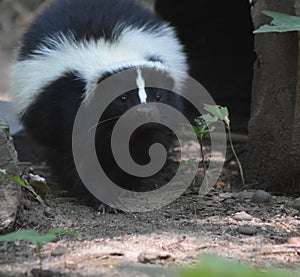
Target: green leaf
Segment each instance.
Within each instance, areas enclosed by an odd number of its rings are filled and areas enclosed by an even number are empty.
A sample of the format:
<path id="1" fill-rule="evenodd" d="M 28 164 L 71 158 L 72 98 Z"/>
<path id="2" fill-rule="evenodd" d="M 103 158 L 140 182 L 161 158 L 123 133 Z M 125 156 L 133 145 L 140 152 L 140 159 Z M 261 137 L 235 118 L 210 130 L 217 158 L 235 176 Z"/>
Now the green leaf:
<path id="1" fill-rule="evenodd" d="M 200 117 L 206 122 L 207 126 L 208 125 L 210 124 L 218 121 L 218 118 L 217 117 L 210 114 L 205 114 Z"/>
<path id="2" fill-rule="evenodd" d="M 224 120 L 225 120 L 225 118 L 229 117 L 229 112 L 227 107 L 219 107 L 219 112 L 221 116 L 221 119 Z"/>
<path id="3" fill-rule="evenodd" d="M 204 107 L 204 109 L 213 115 L 219 118 L 220 114 L 219 110 L 219 106 L 217 105 L 211 105 L 205 104 Z"/>
<path id="4" fill-rule="evenodd" d="M 27 186 L 25 182 L 20 178 L 16 176 L 8 174 L 6 171 L 7 170 L 0 169 L 0 174 L 2 174 L 6 176 L 8 178 L 21 186 L 25 188 L 27 188 Z"/>
<path id="5" fill-rule="evenodd" d="M 56 238 L 57 234 L 61 234 L 68 233 L 68 231 L 67 230 L 59 229 L 55 229 L 44 235 L 39 235 L 39 233 L 35 230 L 24 230 L 18 231 L 5 235 L 0 236 L 0 241 L 14 242 L 15 241 L 21 240 L 28 241 L 35 244 L 41 244 L 53 241 Z"/>
<path id="6" fill-rule="evenodd" d="M 209 105 L 205 104 L 204 107 L 204 109 L 213 115 L 213 116 L 217 118 L 213 121 L 216 122 L 218 120 L 227 121 L 229 117 L 229 113 L 227 107 L 223 107 L 218 105 Z"/>
<path id="7" fill-rule="evenodd" d="M 274 11 L 265 10 L 262 13 L 274 19 L 271 21 L 271 26 L 269 25 L 264 25 L 253 32 L 255 33 L 259 33 L 280 32 L 300 31 L 300 17 L 288 15 L 283 13 L 276 12 Z"/>
<path id="8" fill-rule="evenodd" d="M 221 118 L 219 118 L 225 122 L 227 128 L 230 128 L 230 125 L 229 112 L 227 107 L 219 107 L 219 111 L 221 115 Z"/>
<path id="9" fill-rule="evenodd" d="M 202 256 L 198 264 L 194 267 L 185 269 L 181 272 L 180 276 L 183 277 L 203 276 L 208 277 L 293 277 L 300 276 L 298 271 L 294 271 L 275 269 L 266 270 L 262 270 L 243 264 L 239 263 L 236 261 L 232 261 L 228 259 L 218 257 L 205 255 L 206 256 Z"/>
<path id="10" fill-rule="evenodd" d="M 199 130 L 198 127 L 194 126 L 193 125 L 193 129 L 196 134 L 199 134 Z"/>
<path id="11" fill-rule="evenodd" d="M 75 235 L 76 237 L 81 238 L 83 237 L 82 234 L 77 233 L 72 231 L 63 229 L 61 228 L 56 228 L 58 229 L 54 229 L 47 234 L 55 234 L 53 235 L 64 234 Z"/>
<path id="12" fill-rule="evenodd" d="M 57 235 L 53 234 L 39 235 L 37 231 L 33 230 L 21 230 L 23 231 L 19 231 L 11 233 L 6 235 L 0 236 L 0 241 L 8 241 L 12 242 L 14 241 L 23 240 L 31 242 L 35 244 L 38 243 L 49 242 L 55 239 Z"/>
<path id="13" fill-rule="evenodd" d="M 201 119 L 203 118 L 197 118 L 199 119 L 195 119 L 196 125 L 195 129 L 197 133 L 201 134 L 205 134 L 209 132 L 209 129 L 207 123 L 203 120 Z"/>

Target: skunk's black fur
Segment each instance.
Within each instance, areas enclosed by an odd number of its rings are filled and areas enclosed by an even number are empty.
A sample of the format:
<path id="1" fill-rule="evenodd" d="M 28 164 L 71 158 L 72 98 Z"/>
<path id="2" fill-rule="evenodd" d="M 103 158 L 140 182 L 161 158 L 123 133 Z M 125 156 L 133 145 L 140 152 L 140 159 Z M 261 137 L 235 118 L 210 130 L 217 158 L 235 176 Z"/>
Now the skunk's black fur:
<path id="1" fill-rule="evenodd" d="M 77 41 L 94 39 L 95 40 L 103 38 L 111 42 L 116 41 L 124 28 L 130 26 L 137 29 L 142 28 L 146 31 L 151 30 L 160 29 L 162 21 L 147 10 L 142 8 L 133 1 L 129 0 L 61 0 L 56 2 L 53 6 L 35 20 L 26 33 L 23 39 L 23 46 L 20 51 L 19 58 L 24 60 L 31 55 L 40 43 L 44 43 L 44 39 L 54 34 L 60 33 L 67 36 L 72 32 Z M 118 23 L 119 29 L 115 28 Z"/>
<path id="2" fill-rule="evenodd" d="M 145 66 L 162 69 L 163 73 L 173 80 L 175 87 L 180 85 L 181 80 L 176 80 L 176 74 L 172 70 L 186 73 L 186 60 L 181 47 L 172 28 L 160 19 L 133 1 L 129 0 L 59 0 L 39 15 L 23 36 L 16 60 L 12 68 L 12 85 L 16 108 L 26 129 L 34 139 L 48 149 L 47 160 L 60 182 L 72 192 L 90 201 L 93 198 L 82 184 L 75 168 L 72 153 L 72 130 L 75 117 L 79 107 L 84 99 L 88 97 L 97 82 L 109 75 L 127 68 L 136 68 Z M 153 189 L 140 187 L 140 179 L 129 175 L 120 170 L 113 158 L 110 148 L 110 136 L 116 120 L 108 121 L 104 124 L 99 124 L 96 134 L 96 149 L 99 160 L 104 169 L 111 179 L 123 187 L 137 191 Z M 134 159 L 141 164 L 148 162 L 148 151 L 151 144 L 158 141 L 168 147 L 173 139 L 168 128 L 153 124 L 138 130 L 132 137 L 131 150 Z M 112 101 L 102 118 L 114 118 L 122 115 L 125 111 L 139 103 L 136 90 L 127 94 L 127 101 L 122 101 L 121 97 Z M 155 89 L 147 88 L 147 102 L 158 101 L 169 104 L 181 110 L 180 101 L 176 95 L 168 91 L 159 91 Z"/>

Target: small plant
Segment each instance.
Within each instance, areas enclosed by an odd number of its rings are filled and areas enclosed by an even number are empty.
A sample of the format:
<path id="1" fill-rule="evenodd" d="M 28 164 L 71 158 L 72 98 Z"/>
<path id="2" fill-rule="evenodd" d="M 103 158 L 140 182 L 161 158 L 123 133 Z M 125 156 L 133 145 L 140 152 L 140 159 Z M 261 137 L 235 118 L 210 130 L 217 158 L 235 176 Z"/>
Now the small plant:
<path id="1" fill-rule="evenodd" d="M 1 169 L 0 170 L 0 174 L 4 175 L 5 176 L 9 179 L 13 181 L 22 187 L 27 188 L 28 188 L 27 184 L 20 178 L 16 176 L 12 175 L 6 172 L 8 171 Z"/>
<path id="2" fill-rule="evenodd" d="M 264 25 L 253 32 L 255 33 L 259 33 L 280 32 L 300 31 L 300 17 L 288 15 L 283 13 L 276 12 L 274 11 L 265 10 L 261 12 L 268 16 L 273 18 L 272 22 L 271 20 L 271 25 Z"/>
<path id="3" fill-rule="evenodd" d="M 31 192 L 34 196 L 37 201 L 43 206 L 46 206 L 44 200 L 46 195 L 50 189 L 47 184 L 44 178 L 41 177 L 37 175 L 31 174 L 26 178 L 24 178 L 24 171 L 21 178 L 8 173 L 6 170 L 0 169 L 0 174 L 4 175 L 5 176 L 9 179 L 13 181 L 17 184 Z"/>
<path id="4" fill-rule="evenodd" d="M 194 128 L 199 138 L 200 148 L 202 159 L 203 166 L 204 170 L 204 175 L 206 172 L 206 168 L 204 160 L 204 155 L 203 146 L 206 135 L 214 130 L 212 124 L 222 121 L 225 125 L 226 129 L 228 133 L 228 137 L 232 151 L 238 165 L 240 173 L 241 179 L 244 186 L 245 183 L 243 169 L 241 164 L 235 151 L 232 139 L 230 121 L 229 116 L 229 112 L 227 107 L 223 107 L 216 105 L 205 105 L 204 108 L 208 113 L 201 116 L 195 119 L 196 127 Z"/>
<path id="5" fill-rule="evenodd" d="M 214 256 L 205 255 L 201 257 L 197 265 L 191 268 L 187 268 L 181 271 L 179 276 L 184 277 L 196 277 L 200 276 L 209 277 L 300 277 L 300 272 L 292 271 L 277 269 L 273 269 L 265 270 L 259 269 L 236 262 L 231 261 L 227 259 Z"/>
<path id="6" fill-rule="evenodd" d="M 38 255 L 39 260 L 39 264 L 40 276 L 42 276 L 42 268 L 43 258 L 41 252 L 44 245 L 45 244 L 54 240 L 58 234 L 69 234 L 72 232 L 62 229 L 55 229 L 44 235 L 40 235 L 36 230 L 24 230 L 18 231 L 5 235 L 1 235 L 0 237 L 0 241 L 13 242 L 21 240 L 26 241 L 28 241 L 36 245 L 37 257 Z"/>

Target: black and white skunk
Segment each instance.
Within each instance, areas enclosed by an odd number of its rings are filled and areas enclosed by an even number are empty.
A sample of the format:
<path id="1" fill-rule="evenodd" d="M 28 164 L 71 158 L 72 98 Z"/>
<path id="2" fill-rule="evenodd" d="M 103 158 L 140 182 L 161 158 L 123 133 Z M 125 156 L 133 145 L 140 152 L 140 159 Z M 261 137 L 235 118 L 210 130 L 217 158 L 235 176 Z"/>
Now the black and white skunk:
<path id="1" fill-rule="evenodd" d="M 169 92 L 145 87 L 147 81 L 143 75 L 143 67 L 151 68 L 165 75 L 172 81 L 175 88 L 179 88 L 184 80 L 178 72 L 187 73 L 186 56 L 173 28 L 136 2 L 129 0 L 58 0 L 37 17 L 25 33 L 19 47 L 16 60 L 12 67 L 12 89 L 15 106 L 26 129 L 36 141 L 48 149 L 47 160 L 62 184 L 81 197 L 93 201 L 93 197 L 82 184 L 75 168 L 72 153 L 72 130 L 77 111 L 82 102 L 88 98 L 100 81 L 110 75 L 128 68 L 136 69 L 137 89 L 121 96 L 113 100 L 103 115 L 105 123 L 98 126 L 95 144 L 98 158 L 109 177 L 125 188 L 141 192 L 140 179 L 128 175 L 120 169 L 114 160 L 110 148 L 110 136 L 116 120 L 106 120 L 120 117 L 126 111 L 137 104 L 157 101 L 172 105 L 181 110 L 180 99 Z M 147 162 L 149 146 L 157 140 L 168 147 L 170 143 L 170 130 L 154 124 L 150 124 L 135 133 L 130 144 L 133 159 L 142 164 Z"/>

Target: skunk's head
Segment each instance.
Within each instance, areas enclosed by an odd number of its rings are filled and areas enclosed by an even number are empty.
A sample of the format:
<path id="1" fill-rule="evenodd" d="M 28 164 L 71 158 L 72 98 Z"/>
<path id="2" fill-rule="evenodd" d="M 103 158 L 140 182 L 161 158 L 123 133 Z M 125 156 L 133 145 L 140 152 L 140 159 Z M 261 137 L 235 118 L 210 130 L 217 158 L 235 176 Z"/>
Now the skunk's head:
<path id="1" fill-rule="evenodd" d="M 99 87 L 92 93 L 87 96 L 84 101 L 85 107 L 87 107 L 91 101 L 98 101 L 99 106 L 102 108 L 101 101 L 108 98 L 110 100 L 105 107 L 106 107 L 100 121 L 104 123 L 109 123 L 110 120 L 115 121 L 132 108 L 135 108 L 134 112 L 129 113 L 133 116 L 134 121 L 145 122 L 157 122 L 162 119 L 162 115 L 156 105 L 151 105 L 148 103 L 160 103 L 169 105 L 182 112 L 182 98 L 173 90 L 182 84 L 176 84 L 168 71 L 161 65 L 143 66 L 132 67 L 119 71 L 115 74 L 110 75 L 99 81 Z M 182 80 L 185 76 L 181 76 Z M 95 108 L 95 103 L 93 105 Z"/>

